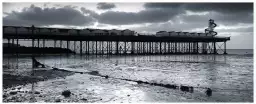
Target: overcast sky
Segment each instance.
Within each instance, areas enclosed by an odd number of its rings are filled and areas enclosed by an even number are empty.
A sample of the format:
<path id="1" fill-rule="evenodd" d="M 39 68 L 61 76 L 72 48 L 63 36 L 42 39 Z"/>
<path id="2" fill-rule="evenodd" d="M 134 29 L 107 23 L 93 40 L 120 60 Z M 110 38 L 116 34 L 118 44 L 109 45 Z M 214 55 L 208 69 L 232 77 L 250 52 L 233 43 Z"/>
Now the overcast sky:
<path id="1" fill-rule="evenodd" d="M 231 36 L 231 41 L 228 41 L 227 48 L 232 49 L 253 49 L 253 3 L 3 3 L 3 25 L 30 26 L 33 24 L 36 26 L 59 27 L 72 28 L 89 28 L 112 29 L 130 29 L 140 33 L 154 33 L 158 31 L 175 31 L 198 32 L 204 32 L 204 29 L 207 27 L 209 19 L 214 19 L 216 24 L 218 25 L 215 30 L 218 34 L 218 36 Z"/>

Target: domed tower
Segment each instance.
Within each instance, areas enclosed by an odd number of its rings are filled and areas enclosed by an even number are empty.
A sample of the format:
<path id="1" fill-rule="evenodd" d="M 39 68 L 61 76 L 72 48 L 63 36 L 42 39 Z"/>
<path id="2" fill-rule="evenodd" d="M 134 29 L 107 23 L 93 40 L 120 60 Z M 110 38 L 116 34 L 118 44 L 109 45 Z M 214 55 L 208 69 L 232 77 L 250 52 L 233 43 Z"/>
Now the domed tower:
<path id="1" fill-rule="evenodd" d="M 216 22 L 215 24 L 213 19 L 210 19 L 209 22 L 208 28 L 205 29 L 205 34 L 206 32 L 207 36 L 216 36 L 217 34 L 218 33 L 214 31 L 214 29 L 217 25 Z"/>

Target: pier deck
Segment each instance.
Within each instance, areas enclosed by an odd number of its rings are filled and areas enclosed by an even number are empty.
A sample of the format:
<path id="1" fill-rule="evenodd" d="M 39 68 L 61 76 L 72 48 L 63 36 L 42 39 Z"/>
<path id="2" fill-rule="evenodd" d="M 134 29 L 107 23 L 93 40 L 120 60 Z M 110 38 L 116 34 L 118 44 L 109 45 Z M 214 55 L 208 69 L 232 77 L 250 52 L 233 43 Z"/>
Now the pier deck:
<path id="1" fill-rule="evenodd" d="M 43 47 L 57 47 L 57 41 L 59 41 L 59 48 L 65 48 L 69 49 L 73 46 L 74 51 L 76 51 L 77 44 L 75 43 L 79 42 L 78 46 L 80 50 L 79 53 L 82 54 L 111 54 L 119 55 L 124 54 L 218 54 L 216 44 L 218 42 L 224 42 L 223 54 L 227 54 L 226 51 L 226 41 L 230 41 L 230 37 L 208 37 L 176 36 L 161 37 L 155 36 L 141 36 L 143 35 L 138 36 L 134 36 L 100 35 L 69 35 L 47 34 L 10 34 L 4 33 L 3 38 L 8 40 L 8 43 L 15 43 L 14 39 L 18 45 L 20 39 L 32 40 L 32 47 L 41 47 L 40 46 L 40 41 L 43 41 Z M 54 41 L 54 46 L 45 46 L 45 40 L 50 40 Z M 63 47 L 62 43 L 64 40 L 66 43 L 66 47 Z M 73 41 L 73 44 L 70 44 L 70 41 Z M 37 46 L 34 43 L 37 42 Z"/>
<path id="2" fill-rule="evenodd" d="M 198 37 L 192 36 L 169 36 L 164 37 L 150 36 L 151 35 L 145 36 L 142 35 L 138 36 L 120 36 L 110 35 L 104 36 L 82 35 L 65 35 L 49 34 L 51 35 L 43 34 L 38 34 L 34 35 L 26 34 L 19 35 L 13 34 L 4 34 L 3 37 L 5 39 L 41 39 L 54 40 L 73 41 L 117 41 L 136 42 L 224 42 L 230 40 L 230 37 L 202 37 L 196 36 Z"/>

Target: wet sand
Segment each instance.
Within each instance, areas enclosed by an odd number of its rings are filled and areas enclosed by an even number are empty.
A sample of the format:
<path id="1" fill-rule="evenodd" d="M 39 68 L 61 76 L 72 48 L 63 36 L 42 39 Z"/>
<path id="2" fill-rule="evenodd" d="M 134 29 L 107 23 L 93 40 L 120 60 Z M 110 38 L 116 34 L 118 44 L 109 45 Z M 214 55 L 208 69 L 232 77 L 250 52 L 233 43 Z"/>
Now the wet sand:
<path id="1" fill-rule="evenodd" d="M 46 70 L 40 69 L 42 70 L 35 70 L 34 73 L 33 77 L 32 75 L 32 71 L 27 73 L 27 74 L 20 75 L 4 74 L 3 75 L 3 87 L 6 88 L 4 89 L 9 88 L 13 86 L 21 85 L 25 85 L 29 83 L 35 83 L 37 82 L 46 80 L 56 78 L 62 77 L 63 78 L 69 75 L 71 75 L 75 73 L 73 72 L 69 72 L 53 70 Z"/>
<path id="2" fill-rule="evenodd" d="M 174 88 L 169 85 L 169 87 L 163 84 L 128 79 L 122 78 L 116 78 L 101 74 L 97 71 L 79 72 L 62 69 L 52 69 L 48 70 L 34 70 L 34 76 L 26 76 L 8 75 L 4 75 L 4 86 L 3 101 L 6 102 L 88 102 L 92 103 L 97 102 L 115 102 L 119 103 L 144 102 L 186 102 L 190 101 L 197 102 L 198 100 L 205 101 L 210 101 L 207 97 L 207 95 L 202 92 L 200 94 L 201 89 L 193 89 L 193 92 L 187 91 L 183 91 L 178 85 Z M 61 93 L 66 90 L 71 91 L 71 97 L 64 97 Z M 192 94 L 195 90 L 198 94 L 197 96 L 193 96 Z"/>
<path id="3" fill-rule="evenodd" d="M 251 85 L 253 84 L 250 79 L 252 66 L 250 57 L 230 56 L 228 62 L 222 61 L 221 56 L 217 61 L 200 60 L 193 62 L 195 60 L 184 60 L 186 61 L 174 60 L 176 57 L 165 57 L 161 59 L 148 57 L 148 59 L 141 59 L 137 57 L 134 59 L 130 57 L 126 58 L 115 58 L 96 60 L 90 60 L 74 58 L 77 60 L 72 60 L 70 57 L 63 60 L 65 61 L 57 62 L 63 64 L 59 66 L 55 65 L 63 70 L 36 69 L 38 73 L 34 75 L 46 80 L 28 82 L 28 84 L 16 84 L 16 87 L 8 87 L 3 90 L 4 97 L 3 101 L 6 102 L 87 102 L 94 103 L 107 102 L 109 103 L 134 102 L 138 103 L 143 102 L 209 102 L 252 102 L 253 92 Z M 185 91 L 186 88 L 182 91 L 180 87 L 182 85 L 190 86 L 194 87 L 193 92 Z M 45 62 L 46 65 L 54 66 L 53 60 L 47 58 L 41 62 Z M 26 71 L 20 65 L 18 70 L 5 70 L 4 73 L 22 71 Z M 71 93 L 71 97 L 63 97 L 62 92 L 68 89 Z M 211 88 L 213 92 L 211 97 L 206 95 L 206 88 Z M 179 88 L 171 88 L 171 85 L 177 85 Z M 27 74 L 19 74 L 17 75 L 29 76 L 30 72 Z M 18 61 L 21 62 L 26 63 L 26 59 Z M 170 84 L 169 88 L 163 86 L 169 84 Z M 96 70 L 99 73 L 91 73 Z M 33 94 L 30 92 L 32 91 L 36 92 Z"/>
<path id="4" fill-rule="evenodd" d="M 119 79 L 113 78 L 108 78 L 87 74 L 71 73 L 74 75 L 63 77 L 65 76 L 57 76 L 59 77 L 47 75 L 49 80 L 33 83 L 40 80 L 32 81 L 32 83 L 25 85 L 19 85 L 15 87 L 11 87 L 4 89 L 3 102 L 32 102 L 32 99 L 37 102 L 116 102 L 120 103 L 125 102 L 139 102 L 162 101 L 166 102 L 171 101 L 182 101 L 182 97 L 177 97 L 177 95 L 172 95 L 172 92 L 178 91 L 180 90 L 171 90 L 157 86 L 154 86 L 146 84 L 139 84 L 135 82 L 131 81 L 127 81 Z M 70 97 L 65 97 L 60 94 L 65 90 L 70 90 L 72 93 Z M 179 93 L 185 96 L 191 96 L 189 92 Z M 58 71 L 60 72 L 53 71 L 53 73 L 67 73 L 64 71 Z M 36 89 L 32 95 L 32 84 Z M 144 97 L 145 93 L 150 93 L 150 96 Z M 49 70 L 47 74 L 51 73 Z M 50 79 L 54 77 L 57 79 Z M 69 75 L 71 74 L 70 71 Z M 43 71 L 38 71 L 41 72 Z"/>

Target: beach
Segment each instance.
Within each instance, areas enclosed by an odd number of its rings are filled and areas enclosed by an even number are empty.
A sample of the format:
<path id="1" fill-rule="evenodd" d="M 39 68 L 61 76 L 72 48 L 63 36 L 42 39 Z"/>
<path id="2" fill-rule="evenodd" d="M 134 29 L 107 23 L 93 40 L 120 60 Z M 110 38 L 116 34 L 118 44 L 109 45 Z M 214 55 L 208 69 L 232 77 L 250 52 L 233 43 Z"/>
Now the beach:
<path id="1" fill-rule="evenodd" d="M 238 55 L 232 54 L 230 55 L 167 55 L 145 56 L 85 56 L 73 55 L 67 56 L 63 55 L 57 56 L 56 55 L 40 57 L 35 57 L 38 61 L 49 66 L 46 68 L 35 68 L 35 73 L 33 77 L 35 81 L 28 82 L 27 84 L 17 84 L 12 87 L 6 87 L 2 90 L 4 95 L 3 100 L 5 102 L 88 102 L 92 103 L 105 102 L 127 103 L 142 102 L 253 102 L 253 54 L 242 54 Z M 5 74 L 18 75 L 32 77 L 31 74 L 32 69 L 31 64 L 31 58 L 25 56 L 16 60 L 10 57 L 8 58 L 4 57 L 4 66 L 8 63 L 7 58 L 12 63 L 18 63 L 16 64 L 11 64 L 8 68 L 4 68 L 3 73 Z M 193 87 L 193 92 L 181 90 L 181 86 L 188 86 Z M 71 93 L 71 97 L 63 97 L 62 92 L 68 89 Z M 208 96 L 206 93 L 207 88 L 212 89 L 212 95 Z M 173 88 L 163 87 L 168 84 L 177 86 L 177 88 Z M 50 67 L 56 67 L 67 71 L 54 70 Z M 89 74 L 93 71 L 97 71 L 99 75 Z M 4 81 L 5 86 L 9 80 Z M 142 81 L 144 83 L 138 83 L 138 81 Z M 13 92 L 18 92 L 14 94 Z"/>

